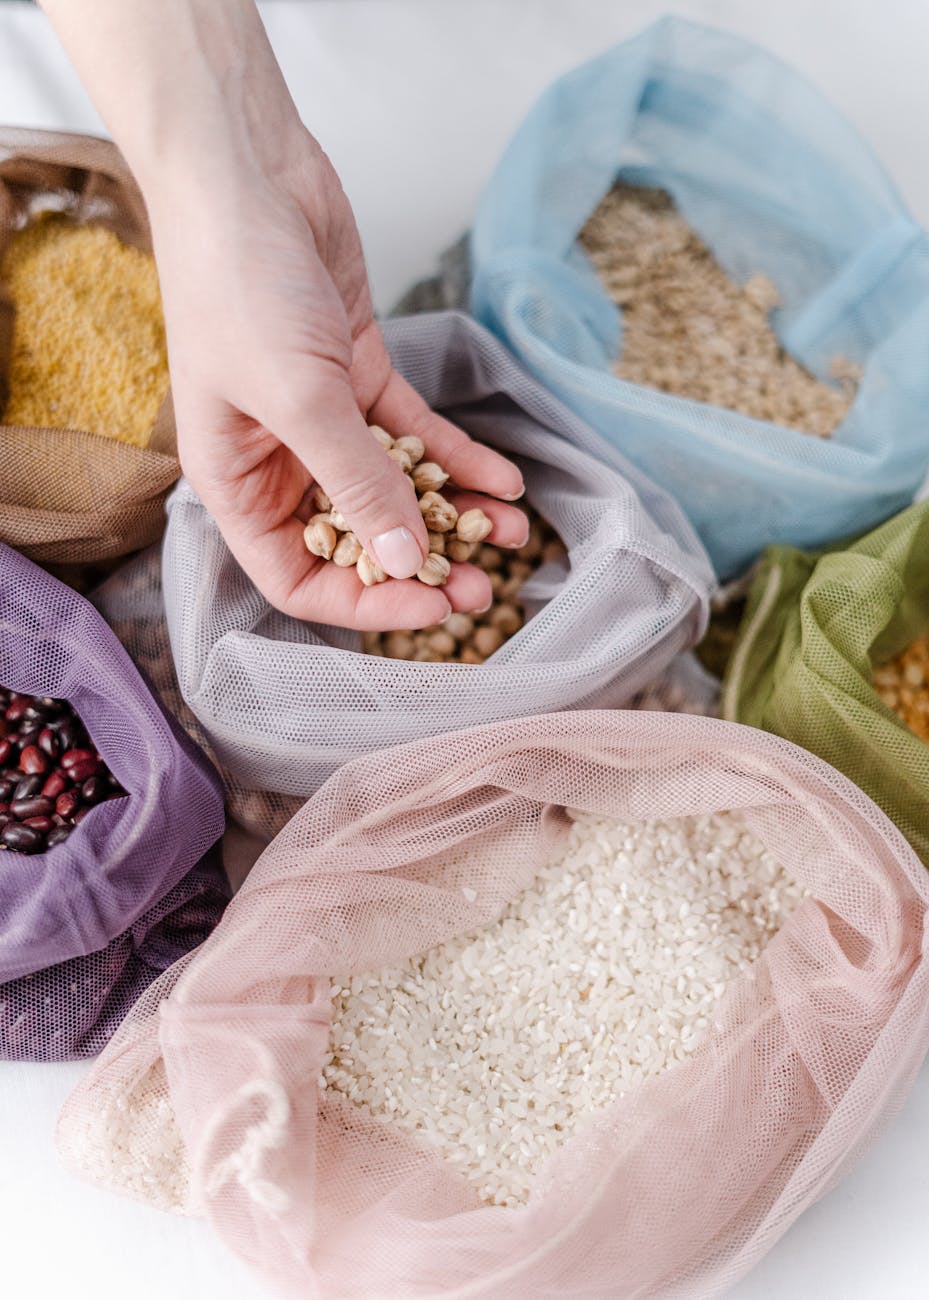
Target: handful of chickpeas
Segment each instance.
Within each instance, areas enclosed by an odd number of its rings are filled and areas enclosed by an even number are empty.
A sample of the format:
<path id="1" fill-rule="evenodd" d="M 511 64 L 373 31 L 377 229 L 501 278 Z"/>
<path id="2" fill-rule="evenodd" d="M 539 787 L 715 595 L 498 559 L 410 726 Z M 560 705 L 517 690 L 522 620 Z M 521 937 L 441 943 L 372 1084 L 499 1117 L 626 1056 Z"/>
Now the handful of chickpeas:
<path id="1" fill-rule="evenodd" d="M 475 665 L 482 664 L 522 627 L 525 621 L 525 612 L 518 599 L 521 588 L 534 571 L 544 563 L 563 562 L 566 556 L 565 547 L 552 528 L 536 514 L 530 518 L 530 536 L 524 546 L 514 551 L 483 542 L 476 546 L 470 559 L 487 573 L 493 592 L 493 604 L 481 614 L 452 613 L 440 624 L 426 629 L 365 634 L 364 649 L 369 654 L 418 662 L 456 662 Z"/>

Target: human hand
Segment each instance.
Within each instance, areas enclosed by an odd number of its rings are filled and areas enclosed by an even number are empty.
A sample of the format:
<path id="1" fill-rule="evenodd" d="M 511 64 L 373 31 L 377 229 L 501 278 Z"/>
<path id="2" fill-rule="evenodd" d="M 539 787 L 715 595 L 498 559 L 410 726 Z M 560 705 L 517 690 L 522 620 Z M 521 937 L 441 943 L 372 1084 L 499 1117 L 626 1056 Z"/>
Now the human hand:
<path id="1" fill-rule="evenodd" d="M 487 575 L 471 565 L 455 565 L 445 588 L 430 588 L 412 579 L 428 551 L 427 538 L 411 484 L 368 432 L 367 422 L 379 424 L 395 435 L 416 434 L 463 492 L 455 501 L 462 509 L 479 504 L 495 525 L 488 540 L 503 546 L 521 545 L 529 529 L 523 512 L 503 502 L 519 497 L 523 483 L 516 467 L 433 413 L 391 366 L 373 315 L 362 251 L 351 209 L 329 160 L 300 122 L 251 0 L 42 0 L 139 180 L 149 211 L 163 296 L 181 465 L 241 566 L 273 605 L 297 618 L 374 630 L 423 627 L 452 611 L 486 608 L 492 596 Z M 355 574 L 309 554 L 301 538 L 313 482 L 318 482 L 392 580 L 366 589 Z"/>
<path id="2" fill-rule="evenodd" d="M 181 463 L 189 480 L 218 524 L 240 565 L 275 606 L 297 617 L 366 629 L 427 626 L 453 610 L 486 607 L 491 595 L 488 576 L 471 565 L 455 565 L 446 587 L 438 590 L 408 579 L 364 588 L 353 569 L 342 569 L 307 553 L 302 538 L 311 486 L 318 481 L 381 567 L 398 580 L 418 572 L 429 546 L 411 483 L 370 434 L 366 420 L 396 435 L 416 434 L 465 494 L 456 500 L 462 509 L 479 504 L 495 525 L 489 540 L 503 546 L 523 544 L 528 526 L 522 511 L 476 492 L 512 499 L 523 491 L 516 467 L 429 410 L 413 389 L 393 370 L 373 315 L 361 247 L 349 203 L 327 158 L 301 127 L 289 152 L 286 172 L 272 179 L 248 173 L 234 203 L 217 214 L 201 192 L 180 219 L 176 205 L 166 226 L 156 205 L 152 215 L 167 324 Z"/>

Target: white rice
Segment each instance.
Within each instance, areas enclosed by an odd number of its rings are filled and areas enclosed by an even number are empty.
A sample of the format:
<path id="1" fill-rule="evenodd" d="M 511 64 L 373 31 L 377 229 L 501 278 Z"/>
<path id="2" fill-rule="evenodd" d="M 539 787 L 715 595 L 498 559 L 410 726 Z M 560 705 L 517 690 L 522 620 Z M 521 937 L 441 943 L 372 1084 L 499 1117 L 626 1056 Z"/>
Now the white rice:
<path id="1" fill-rule="evenodd" d="M 495 924 L 430 950 L 405 964 L 335 984 L 331 1055 L 320 1082 L 434 1147 L 472 1180 L 485 1202 L 511 1206 L 525 1203 L 538 1170 L 582 1120 L 695 1050 L 730 979 L 750 966 L 804 894 L 733 813 L 656 823 L 629 824 L 578 814 L 566 843 Z"/>

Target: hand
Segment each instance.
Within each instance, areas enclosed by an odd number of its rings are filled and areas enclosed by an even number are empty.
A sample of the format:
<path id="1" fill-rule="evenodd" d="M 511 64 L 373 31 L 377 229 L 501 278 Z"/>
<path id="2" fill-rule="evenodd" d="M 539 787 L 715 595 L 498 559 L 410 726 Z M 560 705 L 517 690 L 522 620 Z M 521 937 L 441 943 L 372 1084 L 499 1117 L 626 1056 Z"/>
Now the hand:
<path id="1" fill-rule="evenodd" d="M 434 415 L 391 367 L 372 310 L 360 242 L 350 207 L 327 157 L 300 123 L 252 0 L 41 0 L 139 181 L 149 209 L 163 296 L 182 467 L 246 572 L 275 606 L 301 619 L 380 630 L 430 625 L 454 609 L 477 609 L 490 603 L 487 575 L 473 567 L 456 565 L 445 588 L 430 588 L 412 580 L 427 551 L 427 539 L 411 485 L 369 434 L 365 421 L 380 424 L 393 434 L 416 434 L 464 492 L 460 505 L 480 504 L 495 524 L 490 540 L 502 546 L 521 544 L 529 530 L 522 512 L 502 503 L 522 494 L 521 475 L 513 465 Z M 309 555 L 301 537 L 312 482 L 318 481 L 392 580 L 366 589 L 354 573 Z"/>
<path id="2" fill-rule="evenodd" d="M 370 435 L 366 422 L 379 424 L 396 436 L 415 433 L 466 494 L 451 498 L 463 508 L 479 504 L 495 524 L 489 540 L 503 546 L 523 544 L 528 526 L 522 511 L 476 492 L 512 499 L 523 492 L 517 468 L 434 413 L 391 366 L 372 309 L 362 252 L 351 210 L 331 165 L 312 137 L 300 128 L 292 140 L 286 172 L 272 179 L 245 172 L 218 212 L 201 190 L 162 224 L 163 207 L 153 206 L 152 218 L 167 324 L 181 463 L 188 479 L 218 524 L 240 565 L 276 607 L 299 618 L 367 629 L 427 626 L 452 610 L 485 608 L 492 596 L 487 575 L 472 565 L 455 565 L 446 587 L 437 590 L 410 579 L 364 588 L 353 569 L 339 568 L 307 553 L 302 538 L 311 486 L 318 481 L 382 568 L 397 579 L 409 579 L 421 566 L 429 545 L 410 481 Z"/>

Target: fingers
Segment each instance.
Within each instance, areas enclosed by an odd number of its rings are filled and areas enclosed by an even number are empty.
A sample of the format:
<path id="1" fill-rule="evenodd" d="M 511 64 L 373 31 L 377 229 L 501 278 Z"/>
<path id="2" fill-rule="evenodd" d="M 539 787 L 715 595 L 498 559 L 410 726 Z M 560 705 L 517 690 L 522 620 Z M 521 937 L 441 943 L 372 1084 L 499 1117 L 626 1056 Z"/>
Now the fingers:
<path id="1" fill-rule="evenodd" d="M 522 476 L 518 468 L 497 452 L 470 439 L 466 433 L 430 409 L 423 398 L 394 370 L 384 389 L 368 413 L 369 422 L 381 425 L 396 437 L 404 433 L 417 435 L 426 446 L 428 457 L 439 463 L 458 487 L 477 491 L 507 501 L 517 500 L 524 491 Z"/>
<path id="2" fill-rule="evenodd" d="M 525 513 L 516 506 L 512 506 L 483 495 L 455 490 L 443 493 L 455 506 L 460 514 L 470 509 L 479 508 L 493 522 L 493 529 L 486 539 L 491 544 L 508 548 L 519 548 L 527 543 L 529 535 L 529 522 Z"/>
<path id="3" fill-rule="evenodd" d="M 327 365 L 317 360 L 301 375 L 295 373 L 285 392 L 269 403 L 266 425 L 308 468 L 367 550 L 392 578 L 409 578 L 419 570 L 428 551 L 428 540 L 411 483 L 397 464 L 388 457 L 370 433 L 353 395 L 346 373 L 336 364 Z"/>

